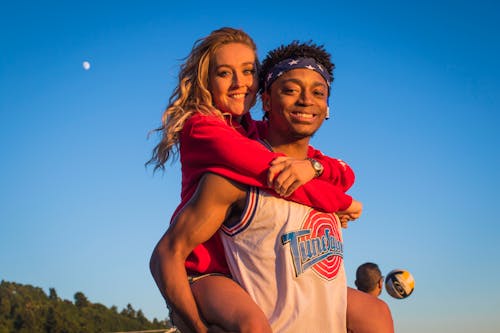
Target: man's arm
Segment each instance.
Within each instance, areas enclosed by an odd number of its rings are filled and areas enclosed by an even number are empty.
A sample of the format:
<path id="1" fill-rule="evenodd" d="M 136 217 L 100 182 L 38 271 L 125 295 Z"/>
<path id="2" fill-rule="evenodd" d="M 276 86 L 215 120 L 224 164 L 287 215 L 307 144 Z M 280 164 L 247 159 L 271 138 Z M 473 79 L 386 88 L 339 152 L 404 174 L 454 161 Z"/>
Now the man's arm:
<path id="1" fill-rule="evenodd" d="M 170 306 L 197 332 L 206 332 L 207 328 L 200 316 L 188 280 L 185 264 L 186 258 L 194 248 L 214 235 L 230 212 L 231 207 L 237 200 L 245 198 L 246 192 L 221 176 L 208 174 L 202 178 L 195 194 L 183 209 L 175 216 L 170 227 L 159 241 L 152 254 L 150 262 L 150 270 L 163 296 Z"/>

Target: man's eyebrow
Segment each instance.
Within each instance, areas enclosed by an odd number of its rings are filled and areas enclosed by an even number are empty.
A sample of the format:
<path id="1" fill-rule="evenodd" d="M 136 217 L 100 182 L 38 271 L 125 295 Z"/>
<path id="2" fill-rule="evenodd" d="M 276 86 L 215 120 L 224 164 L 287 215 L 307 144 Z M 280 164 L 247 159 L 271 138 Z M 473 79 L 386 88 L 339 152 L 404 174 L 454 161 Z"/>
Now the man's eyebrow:
<path id="1" fill-rule="evenodd" d="M 302 80 L 294 78 L 286 78 L 281 81 L 281 83 L 285 83 L 290 82 L 300 85 L 303 85 Z M 319 86 L 323 86 L 323 87 L 327 88 L 327 84 L 324 82 L 320 81 L 316 81 L 313 83 L 313 87 Z"/>

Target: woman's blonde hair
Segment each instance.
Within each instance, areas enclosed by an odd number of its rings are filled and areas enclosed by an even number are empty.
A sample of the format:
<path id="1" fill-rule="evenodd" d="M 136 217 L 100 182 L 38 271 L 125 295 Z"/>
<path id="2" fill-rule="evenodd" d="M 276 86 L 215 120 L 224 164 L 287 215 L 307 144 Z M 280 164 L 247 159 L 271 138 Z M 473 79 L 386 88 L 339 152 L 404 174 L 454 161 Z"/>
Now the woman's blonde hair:
<path id="1" fill-rule="evenodd" d="M 163 169 L 166 162 L 172 154 L 177 155 L 180 134 L 186 120 L 193 114 L 197 112 L 204 114 L 209 114 L 223 118 L 222 113 L 212 105 L 212 96 L 209 90 L 209 71 L 212 59 L 216 51 L 223 45 L 231 43 L 240 43 L 248 46 L 255 51 L 256 66 L 259 66 L 257 55 L 256 45 L 250 36 L 242 30 L 226 27 L 213 31 L 207 36 L 196 41 L 190 53 L 181 66 L 178 77 L 179 82 L 169 99 L 169 103 L 162 116 L 162 126 L 153 131 L 162 132 L 162 138 L 158 145 L 153 149 L 152 158 L 145 164 L 155 164 L 154 170 Z"/>

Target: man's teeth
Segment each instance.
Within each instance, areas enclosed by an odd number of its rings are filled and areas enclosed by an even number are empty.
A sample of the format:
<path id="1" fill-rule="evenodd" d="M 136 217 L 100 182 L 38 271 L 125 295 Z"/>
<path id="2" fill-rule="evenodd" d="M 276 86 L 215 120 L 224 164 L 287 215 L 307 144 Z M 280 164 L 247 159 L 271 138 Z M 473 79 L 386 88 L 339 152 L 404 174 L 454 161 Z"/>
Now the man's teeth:
<path id="1" fill-rule="evenodd" d="M 313 114 L 300 113 L 296 113 L 294 114 L 298 116 L 298 117 L 311 119 L 313 118 Z"/>

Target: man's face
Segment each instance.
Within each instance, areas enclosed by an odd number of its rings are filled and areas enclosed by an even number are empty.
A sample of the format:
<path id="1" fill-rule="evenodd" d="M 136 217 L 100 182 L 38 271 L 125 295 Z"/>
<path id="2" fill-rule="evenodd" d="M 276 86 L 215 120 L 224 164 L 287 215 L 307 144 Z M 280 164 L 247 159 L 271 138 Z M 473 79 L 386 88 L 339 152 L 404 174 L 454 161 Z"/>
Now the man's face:
<path id="1" fill-rule="evenodd" d="M 326 116 L 327 109 L 328 87 L 326 82 L 320 74 L 310 69 L 294 69 L 285 73 L 272 84 L 269 93 L 264 93 L 262 97 L 264 110 L 268 112 L 270 125 L 273 132 L 281 136 L 296 140 L 311 136 L 318 130 Z"/>

